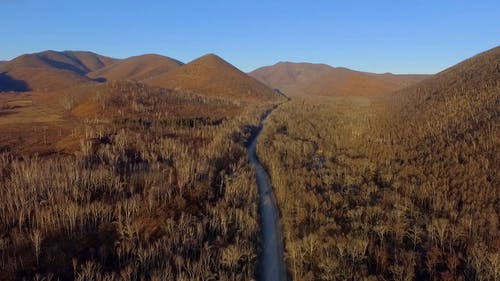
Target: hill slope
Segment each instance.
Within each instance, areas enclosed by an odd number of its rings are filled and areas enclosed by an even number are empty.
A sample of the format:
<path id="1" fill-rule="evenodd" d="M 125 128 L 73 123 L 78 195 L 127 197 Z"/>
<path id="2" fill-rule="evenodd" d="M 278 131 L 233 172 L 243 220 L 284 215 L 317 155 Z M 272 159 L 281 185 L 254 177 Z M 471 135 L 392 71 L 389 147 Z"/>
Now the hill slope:
<path id="1" fill-rule="evenodd" d="M 146 82 L 153 85 L 171 89 L 195 92 L 206 96 L 228 98 L 239 100 L 270 100 L 276 98 L 277 95 L 268 87 L 260 82 L 244 73 L 218 56 L 212 54 L 208 54 L 193 61 L 175 70 L 148 80 Z"/>
<path id="2" fill-rule="evenodd" d="M 107 80 L 134 80 L 138 81 L 169 72 L 184 64 L 176 60 L 168 57 L 152 54 L 148 54 L 146 55 L 135 56 L 122 60 L 118 61 L 106 67 L 97 70 L 88 74 L 89 77 L 94 78 L 104 78 Z"/>
<path id="3" fill-rule="evenodd" d="M 424 134 L 433 134 L 442 133 L 448 130 L 456 131 L 459 127 L 470 126 L 478 126 L 499 118 L 500 112 L 500 46 L 477 55 L 439 73 L 432 77 L 396 93 L 390 98 L 401 106 L 398 113 L 403 120 L 414 123 L 414 127 L 418 125 Z M 470 128 L 475 131 L 480 128 Z"/>
<path id="4" fill-rule="evenodd" d="M 39 53 L 22 55 L 8 62 L 0 67 L 0 73 L 2 73 L 2 81 L 12 81 L 8 83 L 2 83 L 0 91 L 5 90 L 24 91 L 28 90 L 45 91 L 50 91 L 70 87 L 81 83 L 92 82 L 92 79 L 84 76 L 89 72 L 99 69 L 115 62 L 114 59 L 95 54 L 90 52 L 72 51 L 57 52 L 55 51 L 47 51 Z"/>
<path id="5" fill-rule="evenodd" d="M 285 93 L 294 96 L 310 95 L 313 96 L 354 96 L 367 95 L 367 96 L 394 91 L 417 82 L 427 77 L 426 75 L 407 75 L 377 74 L 354 71 L 344 68 L 335 68 L 327 65 L 321 64 L 299 63 L 283 62 L 272 66 L 260 68 L 250 73 L 250 75 L 265 83 L 271 87 L 279 89 Z"/>

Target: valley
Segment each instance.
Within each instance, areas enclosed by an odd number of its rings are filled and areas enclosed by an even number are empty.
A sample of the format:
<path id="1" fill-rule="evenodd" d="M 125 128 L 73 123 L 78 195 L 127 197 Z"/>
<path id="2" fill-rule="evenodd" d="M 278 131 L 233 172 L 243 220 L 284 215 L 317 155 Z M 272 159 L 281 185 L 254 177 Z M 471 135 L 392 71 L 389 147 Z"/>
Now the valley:
<path id="1" fill-rule="evenodd" d="M 321 64 L 282 62 L 245 73 L 214 53 L 184 63 L 171 57 L 149 54 L 118 59 L 84 51 L 48 51 L 23 55 L 0 64 L 0 194 L 0 280 L 495 280 L 500 278 L 499 194 L 500 146 L 500 47 L 492 48 L 434 75 L 369 73 Z"/>

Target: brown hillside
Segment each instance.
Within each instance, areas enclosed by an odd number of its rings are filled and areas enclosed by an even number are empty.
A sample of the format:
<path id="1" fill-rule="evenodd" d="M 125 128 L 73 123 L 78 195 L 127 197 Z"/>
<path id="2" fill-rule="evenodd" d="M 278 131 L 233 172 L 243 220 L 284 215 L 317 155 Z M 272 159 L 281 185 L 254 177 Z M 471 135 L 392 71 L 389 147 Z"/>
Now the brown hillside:
<path id="1" fill-rule="evenodd" d="M 251 75 L 274 88 L 278 88 L 285 93 L 294 96 L 312 95 L 315 96 L 368 96 L 376 94 L 380 94 L 394 91 L 415 83 L 427 77 L 426 75 L 407 75 L 377 74 L 354 71 L 344 68 L 335 68 L 322 64 L 294 63 L 286 62 L 288 63 L 279 63 L 273 66 L 261 68 L 252 72 Z"/>
<path id="2" fill-rule="evenodd" d="M 90 73 L 88 76 L 92 78 L 104 78 L 107 80 L 134 80 L 138 81 L 160 75 L 175 69 L 182 65 L 183 63 L 171 58 L 153 54 L 148 54 L 146 55 L 136 56 L 118 61 L 113 64 Z"/>
<path id="3" fill-rule="evenodd" d="M 457 137 L 456 142 L 463 142 L 467 135 L 474 134 L 491 137 L 491 130 L 497 128 L 500 116 L 500 47 L 496 47 L 462 62 L 437 74 L 433 77 L 400 91 L 391 96 L 392 107 L 396 102 L 400 109 L 395 113 L 399 119 L 417 129 L 418 140 L 437 137 L 443 138 L 445 133 L 448 137 Z M 493 128 L 487 127 L 494 120 Z"/>
<path id="4" fill-rule="evenodd" d="M 500 250 L 498 223 L 499 214 L 500 158 L 500 48 L 495 48 L 456 65 L 426 80 L 395 93 L 376 98 L 354 98 L 322 97 L 302 99 L 297 98 L 279 107 L 268 119 L 258 149 L 259 156 L 268 168 L 280 210 L 287 253 L 299 253 L 307 244 L 322 248 L 304 256 L 291 254 L 288 263 L 291 274 L 297 280 L 346 280 L 404 280 L 494 280 L 499 268 L 498 257 Z"/>
<path id="5" fill-rule="evenodd" d="M 8 90 L 19 91 L 33 90 L 38 91 L 50 91 L 70 87 L 81 83 L 92 82 L 92 79 L 84 76 L 89 72 L 105 66 L 116 60 L 88 52 L 77 52 L 67 51 L 63 52 L 49 51 L 39 53 L 22 55 L 7 63 L 1 66 L 0 69 L 2 85 L 0 91 L 4 91 Z"/>
<path id="6" fill-rule="evenodd" d="M 195 60 L 171 72 L 157 76 L 145 82 L 158 86 L 178 90 L 188 91 L 212 97 L 232 98 L 238 100 L 272 100 L 278 96 L 270 88 L 253 78 L 244 73 L 218 56 L 209 54 Z"/>

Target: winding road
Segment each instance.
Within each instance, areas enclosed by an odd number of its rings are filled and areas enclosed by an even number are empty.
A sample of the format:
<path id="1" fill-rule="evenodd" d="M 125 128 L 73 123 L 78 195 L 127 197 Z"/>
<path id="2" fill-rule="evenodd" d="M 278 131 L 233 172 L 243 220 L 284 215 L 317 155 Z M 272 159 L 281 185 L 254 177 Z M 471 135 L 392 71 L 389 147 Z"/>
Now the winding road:
<path id="1" fill-rule="evenodd" d="M 282 238 L 279 213 L 268 174 L 258 159 L 256 152 L 256 148 L 257 142 L 265 121 L 271 110 L 264 114 L 258 127 L 254 130 L 253 135 L 247 148 L 248 157 L 256 172 L 256 176 L 259 193 L 259 208 L 262 239 L 262 251 L 260 261 L 260 280 L 265 281 L 282 281 L 287 280 L 284 259 Z"/>

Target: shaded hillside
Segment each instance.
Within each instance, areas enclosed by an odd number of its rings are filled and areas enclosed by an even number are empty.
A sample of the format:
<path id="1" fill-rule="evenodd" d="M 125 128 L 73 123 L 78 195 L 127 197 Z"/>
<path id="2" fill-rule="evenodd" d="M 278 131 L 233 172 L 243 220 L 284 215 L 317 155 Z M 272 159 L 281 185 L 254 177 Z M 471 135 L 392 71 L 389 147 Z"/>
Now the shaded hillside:
<path id="1" fill-rule="evenodd" d="M 77 52 L 67 51 L 63 52 L 49 51 L 39 53 L 22 55 L 8 62 L 0 67 L 0 71 L 14 81 L 22 81 L 27 87 L 11 88 L 10 90 L 22 91 L 28 89 L 38 91 L 50 91 L 74 86 L 81 83 L 92 82 L 93 80 L 85 76 L 89 72 L 113 63 L 116 60 L 88 52 Z"/>
<path id="2" fill-rule="evenodd" d="M 86 73 L 97 70 L 110 65 L 120 60 L 112 58 L 86 51 L 63 51 L 62 53 L 69 58 L 74 61 L 74 64 L 80 64 L 83 68 L 84 72 Z"/>
<path id="3" fill-rule="evenodd" d="M 136 56 L 115 62 L 115 63 L 88 74 L 88 76 L 92 78 L 104 78 L 107 80 L 133 80 L 138 81 L 166 73 L 177 68 L 183 64 L 176 60 L 168 57 L 152 54 L 148 54 L 146 55 Z"/>
<path id="4" fill-rule="evenodd" d="M 317 96 L 368 96 L 390 92 L 400 89 L 422 80 L 428 76 L 424 75 L 409 75 L 377 74 L 355 71 L 344 68 L 335 68 L 322 64 L 294 63 L 287 62 L 285 63 L 279 63 L 273 66 L 260 68 L 252 72 L 251 75 L 270 86 L 279 89 L 285 93 L 294 96 L 302 96 L 306 95 Z"/>
<path id="5" fill-rule="evenodd" d="M 0 75 L 0 92 L 19 91 L 26 91 L 30 90 L 30 89 L 25 81 L 19 80 L 14 79 L 9 75 L 5 72 L 1 72 Z"/>
<path id="6" fill-rule="evenodd" d="M 230 98 L 237 100 L 272 100 L 278 97 L 270 88 L 253 78 L 244 73 L 218 56 L 209 54 L 195 60 L 175 70 L 145 81 L 150 84 L 166 88 L 193 92 L 207 96 L 214 97 Z"/>

